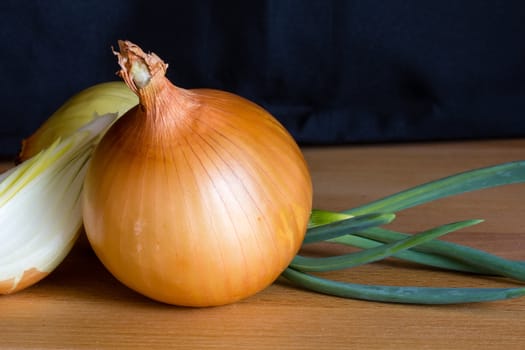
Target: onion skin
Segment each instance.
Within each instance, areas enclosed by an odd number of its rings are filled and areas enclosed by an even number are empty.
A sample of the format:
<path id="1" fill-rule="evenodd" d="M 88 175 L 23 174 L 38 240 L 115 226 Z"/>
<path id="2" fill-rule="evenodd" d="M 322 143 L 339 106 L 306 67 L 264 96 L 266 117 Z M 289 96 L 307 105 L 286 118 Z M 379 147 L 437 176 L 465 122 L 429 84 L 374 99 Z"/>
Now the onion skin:
<path id="1" fill-rule="evenodd" d="M 8 280 L 4 280 L 0 281 L 0 295 L 11 294 L 18 292 L 26 288 L 35 284 L 47 276 L 50 272 L 40 271 L 34 267 L 25 271 L 18 282 L 14 277 Z"/>
<path id="2" fill-rule="evenodd" d="M 266 111 L 252 102 L 231 93 L 208 89 L 185 90 L 174 86 L 165 77 L 166 65 L 154 54 L 146 54 L 131 42 L 119 42 L 121 75 L 126 82 L 139 96 L 140 103 L 118 120 L 107 132 L 95 150 L 84 182 L 83 217 L 87 236 L 95 252 L 107 269 L 120 281 L 141 294 L 165 303 L 187 306 L 213 306 L 231 303 L 255 294 L 274 282 L 297 253 L 303 241 L 312 206 L 312 183 L 306 163 L 296 143 L 286 130 Z M 134 62 L 145 64 L 152 76 L 146 85 L 139 87 L 130 70 Z"/>

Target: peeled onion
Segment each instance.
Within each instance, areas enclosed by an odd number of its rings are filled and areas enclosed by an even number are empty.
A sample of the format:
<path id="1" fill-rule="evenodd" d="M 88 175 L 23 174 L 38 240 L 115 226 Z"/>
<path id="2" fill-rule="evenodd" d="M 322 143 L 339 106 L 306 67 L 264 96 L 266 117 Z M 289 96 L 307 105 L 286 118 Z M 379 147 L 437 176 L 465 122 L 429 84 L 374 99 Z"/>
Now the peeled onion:
<path id="1" fill-rule="evenodd" d="M 299 147 L 280 123 L 261 107 L 239 96 L 222 91 L 207 89 L 186 90 L 172 85 L 165 76 L 167 65 L 154 54 L 146 54 L 137 45 L 120 40 L 118 57 L 121 77 L 139 97 L 139 105 L 126 113 L 106 133 L 93 154 L 84 183 L 83 204 L 84 225 L 89 241 L 98 257 L 110 272 L 125 285 L 152 299 L 171 304 L 190 306 L 206 306 L 228 304 L 255 294 L 274 282 L 289 264 L 300 248 L 306 231 L 312 204 L 312 184 L 308 169 Z"/>

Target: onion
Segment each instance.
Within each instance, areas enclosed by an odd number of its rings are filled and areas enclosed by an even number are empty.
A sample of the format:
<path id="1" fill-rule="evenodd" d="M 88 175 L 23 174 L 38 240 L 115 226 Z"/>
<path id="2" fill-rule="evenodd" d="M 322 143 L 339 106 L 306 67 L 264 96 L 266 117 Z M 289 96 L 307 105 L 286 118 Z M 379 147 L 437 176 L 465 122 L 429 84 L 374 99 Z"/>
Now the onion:
<path id="1" fill-rule="evenodd" d="M 73 246 L 80 232 L 82 221 L 80 198 L 87 163 L 93 149 L 100 136 L 117 117 L 114 113 L 97 117 L 64 139 L 58 138 L 49 146 L 30 158 L 0 175 L 0 243 L 0 294 L 8 294 L 20 291 L 36 283 L 48 275 L 62 262 Z"/>
<path id="2" fill-rule="evenodd" d="M 139 102 L 136 96 L 122 81 L 111 81 L 97 84 L 81 91 L 70 98 L 56 111 L 31 135 L 22 141 L 22 145 L 21 150 L 17 157 L 16 162 L 20 163 L 35 155 L 42 150 L 48 147 L 59 138 L 63 139 L 66 138 L 94 120 L 99 116 L 105 115 L 110 113 L 119 117 Z"/>
<path id="3" fill-rule="evenodd" d="M 266 111 L 252 102 L 231 93 L 209 89 L 186 90 L 172 85 L 165 76 L 167 66 L 156 54 L 146 54 L 138 46 L 126 41 L 119 41 L 120 54 L 116 52 L 121 69 L 120 75 L 139 98 L 139 104 L 117 120 L 104 136 L 94 152 L 85 178 L 83 198 L 83 218 L 88 239 L 98 257 L 110 272 L 125 285 L 148 297 L 165 303 L 188 306 L 210 306 L 231 303 L 259 292 L 273 282 L 287 267 L 300 248 L 306 231 L 312 204 L 312 184 L 308 168 L 300 150 L 288 132 Z"/>

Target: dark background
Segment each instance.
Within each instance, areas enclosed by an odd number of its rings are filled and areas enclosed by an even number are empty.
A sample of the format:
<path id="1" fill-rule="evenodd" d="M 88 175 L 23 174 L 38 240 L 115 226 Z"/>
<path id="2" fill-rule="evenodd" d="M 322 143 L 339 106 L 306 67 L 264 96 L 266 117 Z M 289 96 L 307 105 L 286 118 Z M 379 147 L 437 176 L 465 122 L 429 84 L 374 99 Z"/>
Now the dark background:
<path id="1" fill-rule="evenodd" d="M 350 1 L 264 0 L 250 1 L 149 1 L 129 0 L 75 1 L 68 0 L 38 1 L 2 0 L 0 4 L 0 89 L 3 112 L 0 118 L 0 156 L 10 156 L 18 151 L 21 138 L 29 135 L 71 95 L 95 83 L 119 79 L 114 75 L 118 68 L 111 50 L 119 38 L 131 40 L 147 51 L 154 51 L 169 64 L 168 76 L 177 85 L 188 88 L 209 87 L 227 90 L 244 96 L 262 105 L 278 118 L 302 145 L 518 137 L 525 137 L 525 1 Z"/>

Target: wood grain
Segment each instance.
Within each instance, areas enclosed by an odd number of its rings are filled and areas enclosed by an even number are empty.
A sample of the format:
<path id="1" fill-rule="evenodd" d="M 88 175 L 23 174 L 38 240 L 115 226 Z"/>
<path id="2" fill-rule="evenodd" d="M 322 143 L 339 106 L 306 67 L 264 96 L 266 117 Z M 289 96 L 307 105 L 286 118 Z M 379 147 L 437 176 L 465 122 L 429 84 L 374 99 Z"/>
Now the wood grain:
<path id="1" fill-rule="evenodd" d="M 336 298 L 298 289 L 281 280 L 254 297 L 229 306 L 199 309 L 173 307 L 151 301 L 129 290 L 113 278 L 97 260 L 83 237 L 59 268 L 38 284 L 14 295 L 0 296 L 0 348 L 85 349 L 120 349 L 167 348 L 190 349 L 214 348 L 221 349 L 315 349 L 342 348 L 365 349 L 523 349 L 525 337 L 525 298 L 499 302 L 446 306 L 429 306 L 386 304 Z M 387 195 L 414 185 L 465 170 L 525 158 L 525 140 L 495 141 L 305 148 L 304 152 L 314 179 L 314 203 L 317 208 L 341 210 Z M 391 227 L 410 232 L 462 219 L 485 218 L 485 223 L 450 235 L 446 239 L 480 248 L 508 258 L 525 260 L 524 185 L 520 184 L 458 196 L 402 212 Z M 430 270 L 393 260 L 329 274 L 333 278 L 368 284 L 493 287 L 521 285 L 509 280 Z M 324 244 L 308 248 L 320 252 L 338 248 Z M 1 168 L 6 169 L 11 164 L 3 163 Z"/>

